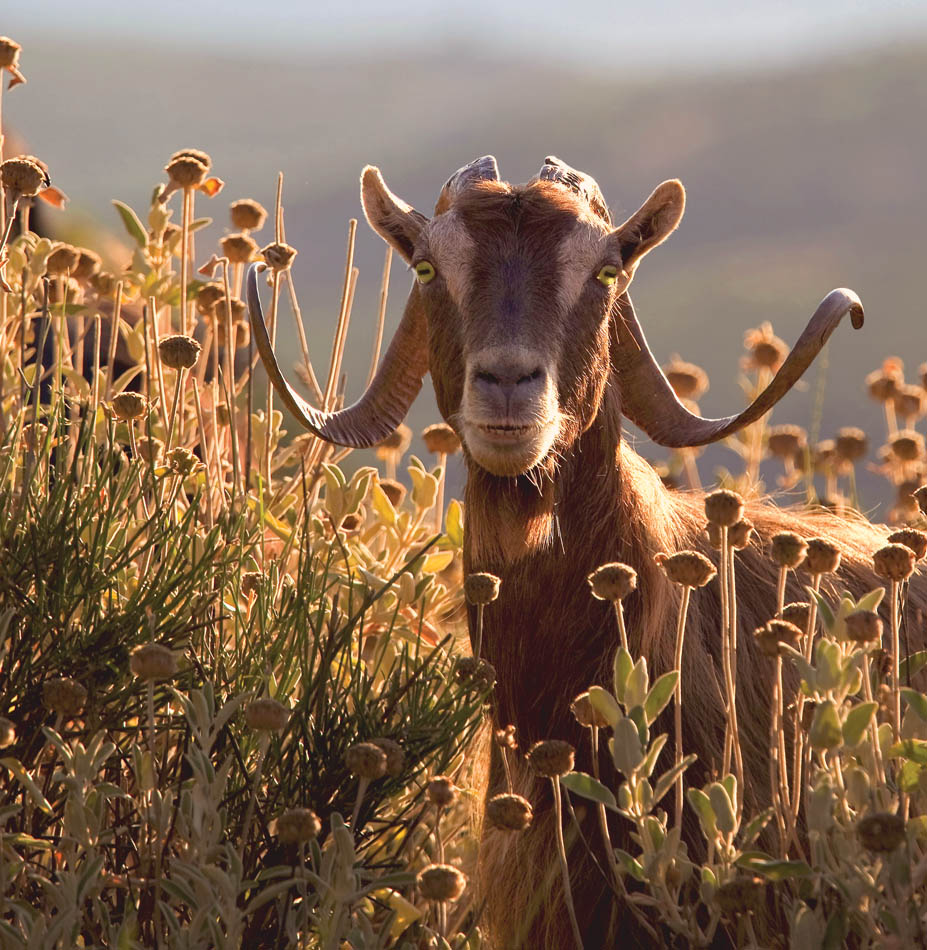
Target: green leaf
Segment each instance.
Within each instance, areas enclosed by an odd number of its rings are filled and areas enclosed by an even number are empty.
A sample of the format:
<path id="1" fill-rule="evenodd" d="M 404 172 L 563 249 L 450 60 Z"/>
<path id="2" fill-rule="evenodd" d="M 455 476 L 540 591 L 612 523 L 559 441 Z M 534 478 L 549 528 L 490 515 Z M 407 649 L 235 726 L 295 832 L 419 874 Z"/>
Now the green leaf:
<path id="1" fill-rule="evenodd" d="M 890 746 L 885 753 L 888 757 L 903 757 L 922 765 L 927 765 L 927 741 L 914 739 L 907 739 Z"/>
<path id="2" fill-rule="evenodd" d="M 679 676 L 678 671 L 671 671 L 661 676 L 650 690 L 643 704 L 646 718 L 648 725 L 653 723 L 659 714 L 668 704 L 674 693 Z"/>
<path id="3" fill-rule="evenodd" d="M 26 789 L 36 806 L 49 815 L 53 815 L 52 807 L 39 787 L 17 759 L 10 757 L 0 759 L 0 765 L 5 766 Z"/>
<path id="4" fill-rule="evenodd" d="M 613 737 L 609 742 L 614 763 L 617 769 L 627 777 L 631 776 L 643 759 L 643 755 L 637 725 L 629 718 L 623 717 L 615 724 Z"/>
<path id="5" fill-rule="evenodd" d="M 840 722 L 835 705 L 832 700 L 825 700 L 817 705 L 809 732 L 809 736 L 812 747 L 820 750 L 837 748 L 843 740 L 843 735 Z"/>
<path id="6" fill-rule="evenodd" d="M 588 693 L 590 701 L 594 709 L 602 715 L 614 729 L 615 724 L 622 718 L 622 713 L 618 704 L 612 695 L 602 687 L 593 685 L 589 688 Z"/>
<path id="7" fill-rule="evenodd" d="M 141 222 L 131 207 L 121 201 L 113 200 L 112 202 L 120 216 L 124 226 L 129 235 L 141 249 L 147 247 L 148 241 L 147 233 Z"/>
<path id="8" fill-rule="evenodd" d="M 925 769 L 925 767 L 912 760 L 908 760 L 903 765 L 898 774 L 898 784 L 903 791 L 910 794 L 917 790 L 919 783 L 919 776 Z"/>
<path id="9" fill-rule="evenodd" d="M 657 804 L 667 793 L 673 786 L 676 780 L 677 776 L 687 769 L 698 757 L 694 754 L 690 754 L 682 759 L 679 763 L 675 764 L 668 770 L 660 776 L 654 789 L 653 800 L 653 804 Z"/>
<path id="10" fill-rule="evenodd" d="M 800 861 L 753 859 L 745 862 L 737 861 L 739 865 L 752 871 L 759 873 L 773 881 L 780 881 L 793 878 L 810 876 L 813 872 L 811 867 L 807 863 Z"/>
<path id="11" fill-rule="evenodd" d="M 446 535 L 455 547 L 461 547 L 463 544 L 464 525 L 463 516 L 463 507 L 460 502 L 455 499 L 448 505 L 445 524 Z"/>
<path id="12" fill-rule="evenodd" d="M 633 667 L 633 661 L 629 652 L 620 646 L 617 651 L 614 663 L 614 685 L 615 695 L 619 701 L 623 703 L 625 699 L 625 692 L 628 677 Z"/>
<path id="13" fill-rule="evenodd" d="M 725 834 L 730 834 L 736 830 L 736 820 L 733 802 L 724 786 L 718 782 L 713 782 L 708 787 L 708 796 L 716 821 L 718 829 Z"/>
<path id="14" fill-rule="evenodd" d="M 879 606 L 885 594 L 885 588 L 879 587 L 862 596 L 857 602 L 854 610 L 865 611 L 875 611 Z"/>
<path id="15" fill-rule="evenodd" d="M 878 706 L 876 702 L 859 703 L 851 709 L 845 718 L 842 729 L 843 741 L 847 747 L 854 747 L 861 741 Z"/>
<path id="16" fill-rule="evenodd" d="M 927 722 L 927 698 L 922 693 L 910 688 L 904 687 L 900 689 L 901 696 L 905 699 L 908 706 L 912 708 L 922 721 Z"/>
<path id="17" fill-rule="evenodd" d="M 741 847 L 746 848 L 750 847 L 775 814 L 775 809 L 771 807 L 766 809 L 751 820 L 744 829 L 742 835 Z"/>
<path id="18" fill-rule="evenodd" d="M 649 681 L 648 677 L 646 659 L 641 656 L 632 669 L 627 679 L 625 687 L 625 696 L 623 700 L 625 707 L 629 709 L 638 705 L 642 706 L 647 694 Z"/>
<path id="19" fill-rule="evenodd" d="M 615 853 L 616 857 L 626 872 L 639 881 L 644 882 L 646 878 L 642 865 L 628 853 L 620 849 L 615 849 Z"/>
<path id="20" fill-rule="evenodd" d="M 825 692 L 836 688 L 840 684 L 842 671 L 841 652 L 837 643 L 826 638 L 820 638 L 815 647 L 815 663 L 818 689 Z"/>
<path id="21" fill-rule="evenodd" d="M 848 925 L 846 908 L 841 905 L 831 914 L 826 926 L 821 950 L 841 950 L 845 947 L 848 930 Z"/>
<path id="22" fill-rule="evenodd" d="M 657 759 L 665 744 L 668 738 L 668 734 L 660 734 L 654 738 L 639 769 L 641 775 L 649 778 L 656 764 Z"/>
<path id="23" fill-rule="evenodd" d="M 705 837 L 709 842 L 714 840 L 717 829 L 716 818 L 708 796 L 704 791 L 696 788 L 689 788 L 686 792 L 686 798 L 698 817 Z"/>
<path id="24" fill-rule="evenodd" d="M 193 233 L 203 228 L 207 227 L 213 223 L 213 219 L 209 217 L 202 217 L 204 218 L 199 218 L 190 223 L 188 232 Z"/>
<path id="25" fill-rule="evenodd" d="M 615 797 L 609 789 L 589 774 L 579 771 L 575 771 L 559 777 L 561 785 L 570 791 L 583 797 L 602 804 L 617 812 L 618 808 Z"/>
<path id="26" fill-rule="evenodd" d="M 906 681 L 914 676 L 924 668 L 927 664 L 927 650 L 921 650 L 901 659 L 899 666 L 900 677 Z"/>
<path id="27" fill-rule="evenodd" d="M 828 603 L 819 592 L 810 587 L 807 587 L 809 594 L 816 602 L 818 611 L 821 617 L 822 623 L 825 629 L 829 630 L 833 627 L 835 620 L 834 614 Z"/>

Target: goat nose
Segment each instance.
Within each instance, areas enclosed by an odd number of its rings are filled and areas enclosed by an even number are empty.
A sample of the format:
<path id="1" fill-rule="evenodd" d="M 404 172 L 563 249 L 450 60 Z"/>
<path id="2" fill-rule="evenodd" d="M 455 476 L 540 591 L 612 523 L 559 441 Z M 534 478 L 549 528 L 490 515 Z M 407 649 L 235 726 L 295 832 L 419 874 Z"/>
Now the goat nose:
<path id="1" fill-rule="evenodd" d="M 495 367 L 491 369 L 478 369 L 474 371 L 473 380 L 477 387 L 483 391 L 501 393 L 509 398 L 517 392 L 525 389 L 544 378 L 544 370 L 540 366 L 528 371 L 521 368 L 505 368 Z"/>

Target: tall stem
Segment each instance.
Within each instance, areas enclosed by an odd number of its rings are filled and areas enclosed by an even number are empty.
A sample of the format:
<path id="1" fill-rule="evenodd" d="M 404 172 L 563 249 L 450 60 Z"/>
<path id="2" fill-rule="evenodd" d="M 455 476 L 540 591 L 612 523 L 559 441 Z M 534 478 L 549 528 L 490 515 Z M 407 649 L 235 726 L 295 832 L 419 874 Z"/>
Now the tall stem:
<path id="1" fill-rule="evenodd" d="M 898 596 L 899 588 L 899 582 L 891 579 L 890 588 L 891 648 L 892 668 L 892 707 L 893 729 L 893 741 L 897 743 L 900 739 L 901 714 L 900 677 L 900 650 Z"/>
<path id="2" fill-rule="evenodd" d="M 675 689 L 674 717 L 675 721 L 675 766 L 680 766 L 683 756 L 682 713 L 682 657 L 686 619 L 691 591 L 690 586 L 684 586 L 678 615 L 674 663 L 677 674 Z M 684 796 L 682 772 L 680 771 L 676 779 L 675 823 L 677 827 L 681 826 Z"/>
<path id="3" fill-rule="evenodd" d="M 615 600 L 614 605 L 622 647 L 625 651 L 629 652 L 628 641 L 622 603 L 620 600 Z"/>
<path id="4" fill-rule="evenodd" d="M 555 823 L 556 839 L 562 874 L 565 901 L 570 919 L 576 945 L 580 950 L 584 950 L 581 934 L 577 919 L 571 891 L 569 872 L 563 835 L 562 822 L 562 806 L 559 782 L 559 777 L 553 776 L 551 780 L 553 788 L 555 811 Z"/>

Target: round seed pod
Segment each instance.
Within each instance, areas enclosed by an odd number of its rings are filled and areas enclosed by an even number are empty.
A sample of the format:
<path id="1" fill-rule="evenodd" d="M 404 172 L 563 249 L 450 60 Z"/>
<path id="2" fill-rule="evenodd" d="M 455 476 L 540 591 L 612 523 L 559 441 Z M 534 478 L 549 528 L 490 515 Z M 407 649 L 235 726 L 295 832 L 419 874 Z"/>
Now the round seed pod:
<path id="1" fill-rule="evenodd" d="M 877 812 L 860 819 L 857 825 L 857 833 L 861 843 L 867 850 L 879 853 L 887 853 L 893 851 L 905 841 L 905 822 L 901 816 L 885 812 Z"/>
<path id="2" fill-rule="evenodd" d="M 716 576 L 717 570 L 708 558 L 696 551 L 683 551 L 672 555 L 662 554 L 657 554 L 654 559 L 657 564 L 662 567 L 669 580 L 684 587 L 698 588 L 703 586 Z"/>
<path id="3" fill-rule="evenodd" d="M 217 321 L 220 331 L 224 331 L 225 325 L 228 321 L 230 316 L 233 323 L 247 322 L 248 318 L 247 306 L 241 298 L 232 297 L 227 303 L 223 296 L 213 307 L 212 314 Z"/>
<path id="4" fill-rule="evenodd" d="M 586 578 L 594 598 L 613 602 L 622 600 L 637 588 L 637 572 L 631 567 L 618 561 L 601 565 Z"/>
<path id="5" fill-rule="evenodd" d="M 788 353 L 788 349 L 785 343 L 773 333 L 772 325 L 768 322 L 764 322 L 760 327 L 746 331 L 744 338 L 744 345 L 749 354 L 747 365 L 752 368 L 767 368 L 774 372 L 778 370 Z"/>
<path id="6" fill-rule="evenodd" d="M 849 613 L 846 617 L 847 636 L 852 642 L 863 643 L 881 641 L 883 628 L 883 623 L 877 612 L 868 610 L 860 610 Z"/>
<path id="7" fill-rule="evenodd" d="M 289 720 L 290 710 L 281 703 L 269 697 L 263 697 L 253 701 L 245 708 L 245 716 L 248 726 L 256 731 L 279 732 L 285 728 Z"/>
<path id="8" fill-rule="evenodd" d="M 0 36 L 0 69 L 9 68 L 18 66 L 18 60 L 22 48 L 21 45 L 10 38 L 5 36 Z"/>
<path id="9" fill-rule="evenodd" d="M 513 750 L 517 749 L 516 730 L 515 724 L 509 724 L 504 727 L 494 731 L 494 741 L 499 747 Z"/>
<path id="10" fill-rule="evenodd" d="M 922 514 L 927 515 L 927 486 L 922 486 L 911 492 L 911 497 L 913 497 L 917 504 Z"/>
<path id="11" fill-rule="evenodd" d="M 900 461 L 906 463 L 918 461 L 924 454 L 924 437 L 913 430 L 904 430 L 897 433 L 889 444 L 892 455 Z"/>
<path id="12" fill-rule="evenodd" d="M 593 705 L 590 699 L 588 691 L 580 694 L 574 699 L 571 705 L 571 709 L 577 721 L 581 726 L 588 727 L 604 727 L 609 725 L 608 721 Z"/>
<path id="13" fill-rule="evenodd" d="M 744 514 L 744 505 L 743 498 L 736 492 L 724 489 L 719 489 L 705 496 L 705 510 L 708 521 L 722 527 L 730 527 L 742 519 Z"/>
<path id="14" fill-rule="evenodd" d="M 99 254 L 86 248 L 79 248 L 79 258 L 76 266 L 72 272 L 72 276 L 80 282 L 88 283 L 93 276 L 99 272 L 102 264 L 102 260 Z"/>
<path id="15" fill-rule="evenodd" d="M 473 688 L 483 690 L 491 689 L 495 683 L 496 675 L 494 667 L 486 661 L 478 658 L 470 657 L 459 657 L 455 666 L 455 675 L 460 682 Z"/>
<path id="16" fill-rule="evenodd" d="M 663 370 L 673 390 L 680 399 L 696 400 L 709 389 L 709 378 L 703 369 L 695 364 L 684 361 L 675 353 Z"/>
<path id="17" fill-rule="evenodd" d="M 428 782 L 426 788 L 426 794 L 430 803 L 439 808 L 448 807 L 455 803 L 459 796 L 459 790 L 447 776 L 437 776 Z"/>
<path id="18" fill-rule="evenodd" d="M 282 844 L 301 844 L 317 838 L 321 830 L 321 821 L 311 809 L 300 807 L 286 809 L 277 819 L 276 828 L 276 835 Z"/>
<path id="19" fill-rule="evenodd" d="M 871 373 L 866 376 L 865 383 L 870 396 L 875 400 L 883 403 L 891 400 L 899 386 L 903 384 L 903 364 L 896 358 L 890 358 L 884 361 L 882 368 Z"/>
<path id="20" fill-rule="evenodd" d="M 472 573 L 467 576 L 464 582 L 464 590 L 467 601 L 473 605 L 486 605 L 496 600 L 500 591 L 501 579 L 490 573 Z"/>
<path id="21" fill-rule="evenodd" d="M 765 884 L 762 878 L 751 875 L 741 875 L 719 886 L 714 896 L 715 903 L 723 915 L 730 917 L 760 911 L 764 900 Z"/>
<path id="22" fill-rule="evenodd" d="M 400 506 L 406 494 L 407 490 L 403 484 L 393 479 L 385 478 L 380 477 L 378 481 L 379 486 L 392 504 L 394 508 Z"/>
<path id="23" fill-rule="evenodd" d="M 208 169 L 211 168 L 212 162 L 211 158 L 208 153 L 202 150 L 193 148 L 188 148 L 177 151 L 171 156 L 172 160 L 177 158 L 184 157 L 192 158 L 198 161 Z"/>
<path id="24" fill-rule="evenodd" d="M 12 199 L 34 196 L 43 188 L 49 185 L 48 172 L 34 157 L 26 156 L 20 156 L 15 158 L 8 159 L 0 165 L 0 178 L 3 188 Z"/>
<path id="25" fill-rule="evenodd" d="M 209 170 L 209 165 L 192 155 L 184 153 L 176 153 L 164 168 L 173 187 L 178 188 L 197 188 L 204 182 Z"/>
<path id="26" fill-rule="evenodd" d="M 261 251 L 262 256 L 268 265 L 272 270 L 277 271 L 284 270 L 290 267 L 297 253 L 295 248 L 285 243 L 279 242 L 274 242 L 264 247 Z"/>
<path id="27" fill-rule="evenodd" d="M 395 430 L 380 441 L 375 444 L 375 448 L 397 453 L 401 455 L 408 449 L 411 441 L 411 429 L 404 424 L 400 424 Z"/>
<path id="28" fill-rule="evenodd" d="M 354 776 L 371 780 L 377 779 L 386 774 L 387 756 L 385 752 L 372 742 L 362 742 L 354 745 L 348 749 L 345 755 L 345 761 L 348 768 Z"/>
<path id="29" fill-rule="evenodd" d="M 461 446 L 460 440 L 453 428 L 445 423 L 436 423 L 425 428 L 422 432 L 422 437 L 427 450 L 434 454 L 442 454 L 451 455 L 460 450 Z"/>
<path id="30" fill-rule="evenodd" d="M 778 533 L 771 538 L 771 555 L 774 562 L 779 566 L 794 570 L 802 563 L 806 556 L 808 548 L 808 543 L 794 532 L 787 531 Z"/>
<path id="31" fill-rule="evenodd" d="M 173 678 L 177 670 L 177 661 L 174 653 L 168 648 L 160 644 L 152 642 L 141 646 L 134 650 L 130 659 L 130 668 L 133 673 L 142 680 L 149 681 Z"/>
<path id="32" fill-rule="evenodd" d="M 873 556 L 873 562 L 875 573 L 881 578 L 892 581 L 903 581 L 913 573 L 916 558 L 913 550 L 905 545 L 892 543 L 880 548 Z"/>
<path id="33" fill-rule="evenodd" d="M 735 550 L 743 550 L 749 545 L 754 529 L 754 523 L 748 519 L 743 519 L 728 528 L 728 541 Z M 706 528 L 710 546 L 718 551 L 721 547 L 721 528 L 716 524 L 709 522 Z"/>
<path id="34" fill-rule="evenodd" d="M 72 677 L 47 679 L 43 684 L 42 689 L 43 702 L 47 709 L 62 717 L 69 718 L 77 715 L 83 710 L 88 694 L 86 688 Z"/>
<path id="35" fill-rule="evenodd" d="M 240 588 L 243 596 L 248 597 L 253 594 L 256 595 L 260 587 L 264 580 L 264 573 L 260 571 L 250 571 L 242 574 Z"/>
<path id="36" fill-rule="evenodd" d="M 386 774 L 393 778 L 397 778 L 403 774 L 406 759 L 404 750 L 397 741 L 387 738 L 376 738 L 370 741 L 381 750 L 386 756 Z"/>
<path id="37" fill-rule="evenodd" d="M 49 255 L 46 264 L 46 271 L 50 276 L 72 274 L 77 267 L 80 260 L 80 252 L 78 248 L 66 243 L 59 243 Z"/>
<path id="38" fill-rule="evenodd" d="M 419 872 L 416 881 L 420 893 L 423 899 L 440 902 L 455 901 L 462 895 L 466 885 L 466 876 L 455 867 L 444 864 L 431 864 Z"/>
<path id="39" fill-rule="evenodd" d="M 224 286 L 218 282 L 209 282 L 204 284 L 198 289 L 195 299 L 195 305 L 198 312 L 205 316 L 211 314 L 218 303 L 225 298 Z"/>
<path id="40" fill-rule="evenodd" d="M 803 451 L 807 443 L 806 431 L 800 426 L 787 424 L 770 427 L 768 437 L 768 448 L 771 455 L 781 459 L 792 459 L 799 451 Z"/>
<path id="41" fill-rule="evenodd" d="M 780 645 L 784 643 L 790 646 L 798 645 L 803 634 L 803 630 L 793 623 L 785 620 L 773 619 L 763 626 L 755 630 L 754 637 L 762 653 L 767 656 L 775 658 L 781 654 Z"/>
<path id="42" fill-rule="evenodd" d="M 201 464 L 195 453 L 183 446 L 179 446 L 168 451 L 166 459 L 171 472 L 182 477 L 186 477 L 193 473 L 198 467 Z"/>
<path id="43" fill-rule="evenodd" d="M 532 745 L 528 753 L 528 760 L 533 769 L 540 775 L 547 777 L 555 778 L 570 772 L 574 766 L 575 749 L 571 744 L 562 740 L 552 739 L 538 741 Z"/>
<path id="44" fill-rule="evenodd" d="M 810 619 L 811 605 L 806 602 L 794 602 L 784 606 L 781 616 L 782 619 L 791 623 L 798 627 L 803 632 L 807 630 Z"/>
<path id="45" fill-rule="evenodd" d="M 868 438 L 863 430 L 855 427 L 845 427 L 838 430 L 835 442 L 835 450 L 839 459 L 849 463 L 853 463 L 863 458 L 868 450 Z"/>
<path id="46" fill-rule="evenodd" d="M 491 825 L 504 830 L 523 831 L 529 827 L 533 819 L 533 810 L 531 804 L 523 796 L 509 793 L 503 793 L 494 796 L 487 802 L 486 811 L 486 818 Z"/>
<path id="47" fill-rule="evenodd" d="M 5 717 L 0 717 L 0 748 L 6 748 L 15 742 L 16 736 L 14 723 L 9 719 Z"/>
<path id="48" fill-rule="evenodd" d="M 823 538 L 812 538 L 807 543 L 805 566 L 812 575 L 836 572 L 840 565 L 841 555 L 839 547 L 833 543 Z"/>
<path id="49" fill-rule="evenodd" d="M 892 396 L 895 412 L 903 418 L 919 417 L 923 414 L 925 393 L 920 386 L 901 384 Z"/>
<path id="50" fill-rule="evenodd" d="M 242 233 L 225 235 L 220 242 L 223 254 L 233 264 L 245 264 L 253 260 L 258 250 L 258 244 L 249 235 Z"/>
<path id="51" fill-rule="evenodd" d="M 243 230 L 260 230 L 266 221 L 267 213 L 264 207 L 254 199 L 240 199 L 230 204 L 230 215 L 233 226 Z"/>
<path id="52" fill-rule="evenodd" d="M 117 419 L 124 420 L 136 418 L 140 416 L 144 413 L 147 406 L 147 400 L 140 393 L 132 392 L 122 392 L 113 397 L 113 409 Z"/>
<path id="53" fill-rule="evenodd" d="M 888 542 L 895 544 L 902 544 L 909 548 L 914 552 L 916 560 L 922 560 L 927 554 L 927 533 L 913 528 L 904 528 L 894 532 L 888 536 Z"/>
<path id="54" fill-rule="evenodd" d="M 196 363 L 202 348 L 201 344 L 194 338 L 180 334 L 167 336 L 159 342 L 159 354 L 164 365 L 176 370 L 192 368 Z"/>

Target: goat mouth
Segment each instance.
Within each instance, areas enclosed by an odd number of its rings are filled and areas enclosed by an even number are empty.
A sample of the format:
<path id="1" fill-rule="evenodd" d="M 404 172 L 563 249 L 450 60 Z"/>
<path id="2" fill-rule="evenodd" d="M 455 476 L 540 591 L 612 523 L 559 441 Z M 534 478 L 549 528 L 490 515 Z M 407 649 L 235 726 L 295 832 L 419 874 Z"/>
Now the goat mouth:
<path id="1" fill-rule="evenodd" d="M 522 425 L 507 423 L 480 423 L 473 426 L 484 440 L 489 443 L 496 445 L 519 445 L 532 437 L 540 434 L 544 427 L 533 424 Z"/>
<path id="2" fill-rule="evenodd" d="M 464 440 L 471 455 L 479 466 L 496 475 L 509 477 L 522 474 L 529 470 L 549 452 L 559 429 L 558 420 L 556 416 L 542 423 L 533 421 L 527 425 L 510 422 L 471 422 L 464 426 Z"/>

